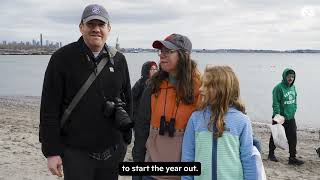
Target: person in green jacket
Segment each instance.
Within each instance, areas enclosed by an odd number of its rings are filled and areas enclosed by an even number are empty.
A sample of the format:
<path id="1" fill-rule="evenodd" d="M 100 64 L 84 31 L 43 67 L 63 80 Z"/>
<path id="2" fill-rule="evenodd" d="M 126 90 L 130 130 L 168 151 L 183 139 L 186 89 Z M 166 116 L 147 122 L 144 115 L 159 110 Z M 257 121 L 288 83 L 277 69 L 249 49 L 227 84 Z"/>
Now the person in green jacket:
<path id="1" fill-rule="evenodd" d="M 294 83 L 296 78 L 296 72 L 292 69 L 287 68 L 283 71 L 282 78 L 282 82 L 281 82 L 275 86 L 272 93 L 273 97 L 273 101 L 272 105 L 273 109 L 273 117 L 278 114 L 284 117 L 285 119 L 284 123 L 282 124 L 285 130 L 286 136 L 288 140 L 290 157 L 289 158 L 289 164 L 300 165 L 304 164 L 304 162 L 296 158 L 296 154 L 297 134 L 296 132 L 297 128 L 295 120 L 295 115 L 297 107 L 297 94 Z M 271 134 L 269 145 L 269 152 L 268 159 L 275 162 L 279 162 L 274 154 L 276 147 Z M 273 120 L 272 124 L 276 124 L 277 122 Z"/>

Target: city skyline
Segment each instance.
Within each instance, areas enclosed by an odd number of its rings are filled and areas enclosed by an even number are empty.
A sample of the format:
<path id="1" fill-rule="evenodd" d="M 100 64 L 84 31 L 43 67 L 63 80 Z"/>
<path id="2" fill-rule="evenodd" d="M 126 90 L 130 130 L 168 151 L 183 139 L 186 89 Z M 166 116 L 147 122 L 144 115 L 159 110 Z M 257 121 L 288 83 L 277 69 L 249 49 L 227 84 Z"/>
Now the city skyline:
<path id="1" fill-rule="evenodd" d="M 43 34 L 41 32 L 39 35 L 39 39 L 34 39 L 25 41 L 19 40 L 5 41 L 7 40 L 0 40 L 0 45 L 13 45 L 30 46 L 35 46 L 46 47 L 44 46 L 58 48 L 62 47 L 62 42 L 47 39 L 43 38 Z"/>
<path id="2" fill-rule="evenodd" d="M 265 52 L 269 51 L 270 52 L 288 52 L 293 51 L 300 52 L 298 51 L 305 52 L 310 52 L 314 53 L 315 52 L 319 53 L 320 49 L 308 49 L 308 48 L 290 49 L 277 50 L 269 49 L 255 49 L 235 48 L 225 48 L 213 49 L 197 48 L 193 48 L 194 51 L 219 52 L 221 52 L 225 50 L 225 52 L 230 51 L 235 51 L 233 52 L 240 51 L 250 51 L 261 52 Z M 52 41 L 46 40 L 41 46 L 41 39 L 38 41 L 34 39 L 31 41 L 22 41 L 16 40 L 10 41 L 0 40 L 0 49 L 2 46 L 1 45 L 16 45 L 29 46 L 46 47 L 50 47 L 59 48 L 63 46 L 62 42 Z M 110 46 L 114 47 L 119 50 L 122 49 L 126 49 L 132 51 L 137 51 L 137 50 L 142 52 L 144 50 L 153 50 L 157 51 L 154 48 L 150 47 L 146 48 L 136 47 L 128 47 L 124 48 L 120 47 L 120 43 L 119 38 L 118 36 L 114 45 L 109 43 Z"/>
<path id="3" fill-rule="evenodd" d="M 142 0 L 135 2 L 127 0 L 115 1 L 108 0 L 84 1 L 78 1 L 72 0 L 67 2 L 60 0 L 53 1 L 23 0 L 4 0 L 1 4 L 4 10 L 0 13 L 3 20 L 0 29 L 0 41 L 29 41 L 33 39 L 39 39 L 39 32 L 43 33 L 43 38 L 67 44 L 77 40 L 80 36 L 79 25 L 81 14 L 85 6 L 91 3 L 98 3 L 106 7 L 110 15 L 112 27 L 108 43 L 114 47 L 117 37 L 121 37 L 120 43 L 122 48 L 130 48 L 134 47 L 149 48 L 154 40 L 163 38 L 172 33 L 180 33 L 186 35 L 191 39 L 194 49 L 267 49 L 276 50 L 299 49 L 320 49 L 320 38 L 319 34 L 320 26 L 320 2 L 316 0 L 307 0 L 303 1 L 295 0 L 284 0 L 280 2 L 273 0 L 223 0 L 219 1 L 205 0 L 194 1 L 184 0 L 166 0 L 160 1 L 148 0 Z"/>

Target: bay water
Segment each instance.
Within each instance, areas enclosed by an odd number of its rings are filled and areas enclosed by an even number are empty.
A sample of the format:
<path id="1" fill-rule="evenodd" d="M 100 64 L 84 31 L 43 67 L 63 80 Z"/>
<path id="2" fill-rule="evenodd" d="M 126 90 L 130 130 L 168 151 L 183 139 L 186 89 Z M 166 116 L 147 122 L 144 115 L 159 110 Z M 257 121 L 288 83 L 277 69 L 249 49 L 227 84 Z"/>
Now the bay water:
<path id="1" fill-rule="evenodd" d="M 272 108 L 272 90 L 274 86 L 282 80 L 282 72 L 286 67 L 293 68 L 296 72 L 296 79 L 295 83 L 298 96 L 297 98 L 298 106 L 296 117 L 298 128 L 304 128 L 309 127 L 316 128 L 320 128 L 320 116 L 318 113 L 320 106 L 320 101 L 318 101 L 317 96 L 320 86 L 320 81 L 317 74 L 320 66 L 320 54 L 260 53 L 192 53 L 192 58 L 195 59 L 201 72 L 202 72 L 207 64 L 220 65 L 228 65 L 233 68 L 240 81 L 241 97 L 246 106 L 248 114 L 252 121 L 271 122 Z M 0 96 L 41 96 L 42 86 L 44 73 L 50 57 L 49 55 L 0 55 Z M 125 53 L 129 68 L 132 86 L 140 78 L 141 67 L 143 63 L 149 60 L 160 61 L 156 53 Z"/>

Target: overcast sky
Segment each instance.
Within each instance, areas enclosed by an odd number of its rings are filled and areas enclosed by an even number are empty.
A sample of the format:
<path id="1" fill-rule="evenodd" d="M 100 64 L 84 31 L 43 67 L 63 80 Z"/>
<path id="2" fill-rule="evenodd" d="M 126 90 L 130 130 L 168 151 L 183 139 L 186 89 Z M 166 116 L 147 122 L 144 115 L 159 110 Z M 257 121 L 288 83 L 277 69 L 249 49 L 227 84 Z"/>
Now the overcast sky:
<path id="1" fill-rule="evenodd" d="M 276 50 L 295 49 L 320 49 L 320 0 L 98 0 L 94 1 L 76 0 L 1 0 L 0 23 L 0 41 L 32 41 L 32 39 L 39 39 L 39 34 L 42 33 L 44 40 L 57 41 L 66 44 L 77 40 L 81 36 L 78 26 L 82 12 L 85 6 L 92 3 L 102 4 L 110 14 L 112 29 L 108 41 L 113 46 L 118 35 L 121 47 L 127 48 L 132 47 L 150 48 L 153 41 L 157 39 L 162 39 L 172 33 L 178 33 L 186 35 L 191 39 L 194 48 L 216 49 L 225 48 L 258 49 L 272 49 Z"/>

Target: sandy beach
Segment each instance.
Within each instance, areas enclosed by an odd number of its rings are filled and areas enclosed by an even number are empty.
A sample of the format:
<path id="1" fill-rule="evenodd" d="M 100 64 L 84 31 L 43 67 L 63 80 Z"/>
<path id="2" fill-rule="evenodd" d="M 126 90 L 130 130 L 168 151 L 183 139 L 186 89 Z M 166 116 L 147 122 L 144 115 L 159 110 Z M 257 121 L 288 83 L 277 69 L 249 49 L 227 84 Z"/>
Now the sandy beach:
<path id="1" fill-rule="evenodd" d="M 47 169 L 45 157 L 41 153 L 38 137 L 39 111 L 40 97 L 20 97 L 0 97 L 0 180 L 52 180 L 63 179 L 52 176 Z M 292 179 L 297 180 L 320 180 L 320 158 L 316 156 L 315 148 L 320 146 L 320 142 L 318 129 L 308 129 L 298 128 L 298 134 L 297 157 L 305 161 L 305 164 L 299 167 L 288 165 L 288 155 L 287 151 L 277 149 L 276 154 L 280 162 L 276 163 L 267 160 L 268 147 L 268 143 L 270 135 L 270 130 L 267 124 L 253 122 L 254 135 L 261 140 L 263 152 L 262 153 L 263 162 L 266 170 L 267 179 L 276 180 L 288 180 Z M 132 161 L 131 152 L 132 144 L 128 149 L 126 161 Z M 121 179 L 131 179 L 128 177 L 121 177 Z"/>

